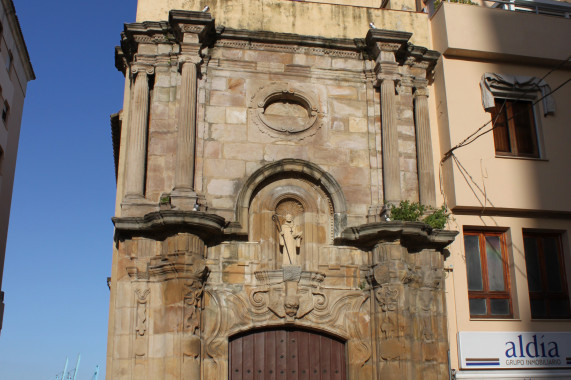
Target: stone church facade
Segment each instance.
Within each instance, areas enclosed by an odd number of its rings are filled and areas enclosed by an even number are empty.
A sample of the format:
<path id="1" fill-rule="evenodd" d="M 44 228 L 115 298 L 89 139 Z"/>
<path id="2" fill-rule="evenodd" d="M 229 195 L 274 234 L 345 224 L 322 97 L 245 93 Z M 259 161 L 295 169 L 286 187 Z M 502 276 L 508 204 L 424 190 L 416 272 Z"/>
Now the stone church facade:
<path id="1" fill-rule="evenodd" d="M 385 206 L 407 199 L 435 206 L 435 187 L 429 126 L 428 88 L 438 53 L 411 43 L 412 32 L 373 28 L 354 38 L 337 38 L 241 28 L 217 24 L 215 6 L 210 13 L 170 9 L 167 20 L 126 23 L 115 64 L 126 76 L 124 111 L 112 116 L 118 187 L 112 278 L 107 367 L 107 379 L 440 379 L 448 377 L 448 338 L 443 282 L 444 249 L 454 238 L 455 232 L 429 229 L 424 223 L 389 221 Z"/>

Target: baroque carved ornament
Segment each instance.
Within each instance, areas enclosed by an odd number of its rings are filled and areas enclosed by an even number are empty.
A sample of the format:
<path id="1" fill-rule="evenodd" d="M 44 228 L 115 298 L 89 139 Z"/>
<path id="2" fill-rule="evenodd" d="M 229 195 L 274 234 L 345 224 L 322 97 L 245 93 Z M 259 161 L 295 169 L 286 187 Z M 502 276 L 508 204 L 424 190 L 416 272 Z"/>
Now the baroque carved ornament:
<path id="1" fill-rule="evenodd" d="M 303 90 L 295 83 L 274 82 L 258 89 L 250 101 L 249 111 L 251 118 L 261 131 L 278 138 L 287 139 L 301 139 L 315 134 L 322 124 L 322 115 L 317 97 L 313 94 Z"/>

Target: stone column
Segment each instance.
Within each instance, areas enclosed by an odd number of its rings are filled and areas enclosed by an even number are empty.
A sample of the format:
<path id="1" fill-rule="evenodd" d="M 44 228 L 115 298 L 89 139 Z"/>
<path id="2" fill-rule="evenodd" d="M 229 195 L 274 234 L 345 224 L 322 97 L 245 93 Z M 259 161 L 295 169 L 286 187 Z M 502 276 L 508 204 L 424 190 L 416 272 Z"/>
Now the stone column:
<path id="1" fill-rule="evenodd" d="M 380 77 L 381 83 L 381 122 L 382 144 L 383 172 L 383 182 L 385 203 L 397 204 L 401 200 L 399 155 L 396 105 L 394 77 L 390 75 L 384 75 Z M 394 68 L 396 71 L 396 63 Z"/>
<path id="2" fill-rule="evenodd" d="M 381 116 L 382 160 L 384 199 L 385 204 L 392 204 L 399 203 L 402 198 L 400 180 L 400 168 L 397 121 L 397 104 L 395 92 L 395 80 L 401 79 L 399 68 L 402 63 L 403 55 L 407 55 L 408 47 L 408 41 L 413 34 L 407 32 L 393 31 L 373 28 L 368 31 L 365 39 L 371 56 L 375 58 L 375 72 L 377 81 L 376 85 L 380 86 L 381 100 Z"/>
<path id="3" fill-rule="evenodd" d="M 419 193 L 420 203 L 426 205 L 434 207 L 436 203 L 435 196 L 435 187 L 434 170 L 432 156 L 432 150 L 428 109 L 428 90 L 426 87 L 426 80 L 420 82 L 415 81 L 416 90 L 414 94 L 414 100 L 415 120 L 417 144 L 417 159 L 419 183 Z"/>
<path id="4" fill-rule="evenodd" d="M 194 189 L 195 138 L 196 134 L 197 68 L 197 64 L 200 60 L 199 56 L 188 58 L 182 63 L 178 121 L 177 144 L 175 175 L 175 185 L 173 191 L 176 193 L 191 193 Z"/>
<path id="5" fill-rule="evenodd" d="M 214 21 L 209 13 L 172 10 L 169 14 L 169 23 L 180 46 L 179 62 L 181 66 L 181 83 L 179 91 L 178 108 L 178 120 L 176 161 L 174 185 L 171 195 L 171 203 L 176 209 L 188 211 L 197 210 L 196 206 L 205 204 L 204 196 L 197 194 L 195 187 L 195 172 L 197 128 L 197 103 L 198 83 L 197 78 L 202 60 L 201 51 L 204 45 L 214 34 Z"/>
<path id="6" fill-rule="evenodd" d="M 135 75 L 133 97 L 130 106 L 130 113 L 129 132 L 127 143 L 127 150 L 125 192 L 125 198 L 130 199 L 140 199 L 144 198 L 144 190 L 145 178 L 147 134 L 149 105 L 149 93 L 148 74 L 152 74 L 152 70 L 133 67 L 133 75 Z"/>

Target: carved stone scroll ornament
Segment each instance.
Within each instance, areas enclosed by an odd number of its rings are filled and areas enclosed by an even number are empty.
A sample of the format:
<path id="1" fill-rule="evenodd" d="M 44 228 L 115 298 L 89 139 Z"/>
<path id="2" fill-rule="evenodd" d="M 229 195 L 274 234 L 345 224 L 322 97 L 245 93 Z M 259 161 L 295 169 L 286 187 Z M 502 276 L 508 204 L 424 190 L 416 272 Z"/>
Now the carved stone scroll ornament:
<path id="1" fill-rule="evenodd" d="M 431 290 L 427 289 L 422 289 L 418 297 L 419 306 L 423 313 L 420 319 L 421 325 L 421 337 L 424 341 L 428 342 L 433 340 L 434 336 L 432 322 L 433 303 L 434 299 L 433 295 Z"/>
<path id="2" fill-rule="evenodd" d="M 148 289 L 144 290 L 136 290 L 136 319 L 135 330 L 138 336 L 144 336 L 147 330 L 147 306 L 148 296 L 151 290 Z"/>
<path id="3" fill-rule="evenodd" d="M 185 285 L 189 289 L 188 293 L 184 297 L 184 330 L 196 336 L 196 330 L 199 329 L 200 323 L 200 317 L 201 305 L 203 290 L 203 285 L 201 281 L 197 280 L 192 280 L 190 283 Z"/>
<path id="4" fill-rule="evenodd" d="M 389 287 L 380 287 L 375 290 L 375 297 L 383 313 L 383 320 L 380 327 L 384 337 L 388 339 L 398 337 L 398 329 L 396 312 L 398 308 L 398 296 L 399 294 L 398 289 L 394 289 Z"/>
<path id="5" fill-rule="evenodd" d="M 275 316 L 292 322 L 296 319 L 301 319 L 310 313 L 315 309 L 323 309 L 327 304 L 327 298 L 319 289 L 320 284 L 324 278 L 323 274 L 315 272 L 299 272 L 297 279 L 284 280 L 286 275 L 285 272 L 292 266 L 285 269 L 273 271 L 263 271 L 255 273 L 256 277 L 263 285 L 255 288 L 250 292 L 249 300 L 254 315 L 265 315 L 269 309 Z"/>
<path id="6" fill-rule="evenodd" d="M 400 282 L 403 284 L 408 284 L 419 281 L 419 275 L 416 270 L 412 269 L 406 264 L 392 270 L 386 265 L 378 265 L 374 267 L 373 272 L 373 278 L 376 284 L 382 286 L 391 283 Z"/>

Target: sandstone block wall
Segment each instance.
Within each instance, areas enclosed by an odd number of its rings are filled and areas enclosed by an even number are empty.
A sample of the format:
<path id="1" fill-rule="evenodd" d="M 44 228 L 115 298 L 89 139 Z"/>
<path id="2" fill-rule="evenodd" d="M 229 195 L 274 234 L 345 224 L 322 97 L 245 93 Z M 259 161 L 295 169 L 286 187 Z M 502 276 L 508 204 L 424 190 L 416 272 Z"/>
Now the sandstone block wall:
<path id="1" fill-rule="evenodd" d="M 443 304 L 443 249 L 455 234 L 432 230 L 422 223 L 387 222 L 381 214 L 385 203 L 408 199 L 416 202 L 425 189 L 419 186 L 417 133 L 418 96 L 427 96 L 426 85 L 436 58 L 429 50 L 408 43 L 411 34 L 375 29 L 358 39 L 333 39 L 216 27 L 208 13 L 171 11 L 169 21 L 127 24 L 116 62 L 129 81 L 127 118 L 123 118 L 118 176 L 121 207 L 114 221 L 116 229 L 109 329 L 108 379 L 229 379 L 229 341 L 238 335 L 265 328 L 319 331 L 340 340 L 346 347 L 347 379 L 394 378 L 433 379 L 446 377 L 446 315 Z"/>

